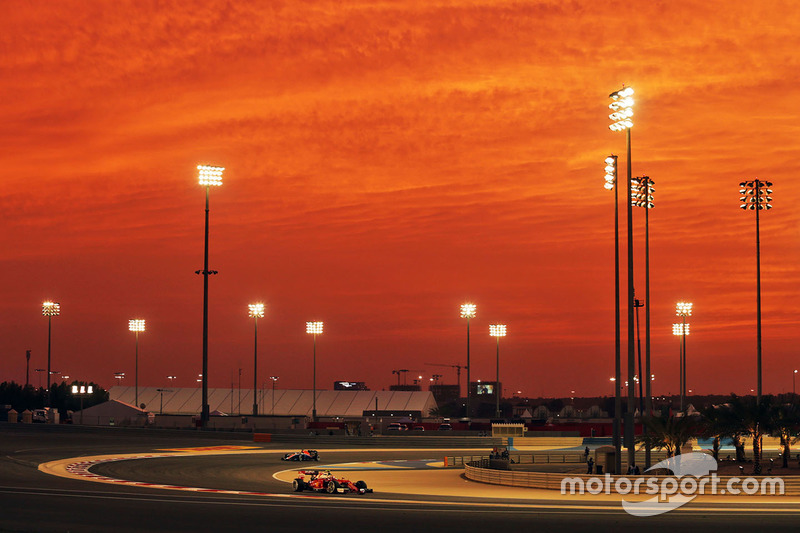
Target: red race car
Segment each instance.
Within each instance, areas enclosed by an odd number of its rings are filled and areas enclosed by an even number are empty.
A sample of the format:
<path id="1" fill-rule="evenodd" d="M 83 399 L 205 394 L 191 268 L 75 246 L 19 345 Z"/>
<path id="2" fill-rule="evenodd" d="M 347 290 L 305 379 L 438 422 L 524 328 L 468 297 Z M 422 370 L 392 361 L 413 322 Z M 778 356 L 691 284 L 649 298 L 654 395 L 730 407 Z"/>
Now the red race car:
<path id="1" fill-rule="evenodd" d="M 357 481 L 354 483 L 347 479 L 335 477 L 329 470 L 322 471 L 318 470 L 302 470 L 298 472 L 298 477 L 292 481 L 292 487 L 295 492 L 301 492 L 307 490 L 318 492 L 326 492 L 330 494 L 336 494 L 341 490 L 347 493 L 366 494 L 374 491 L 368 488 L 364 481 Z"/>

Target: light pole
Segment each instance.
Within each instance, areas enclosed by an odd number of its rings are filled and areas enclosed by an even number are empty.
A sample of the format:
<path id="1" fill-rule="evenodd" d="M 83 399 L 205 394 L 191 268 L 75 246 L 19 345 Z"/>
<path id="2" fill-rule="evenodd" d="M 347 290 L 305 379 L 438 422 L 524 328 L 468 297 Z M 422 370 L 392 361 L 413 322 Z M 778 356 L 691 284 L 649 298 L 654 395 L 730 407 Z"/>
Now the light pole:
<path id="1" fill-rule="evenodd" d="M 323 321 L 306 322 L 306 333 L 313 335 L 313 360 L 312 364 L 313 370 L 313 375 L 312 380 L 313 386 L 312 409 L 312 422 L 317 422 L 316 405 L 316 337 L 323 332 Z"/>
<path id="2" fill-rule="evenodd" d="M 85 395 L 89 395 L 93 394 L 93 389 L 92 385 L 84 386 L 86 385 L 72 385 L 72 394 L 79 396 L 80 400 L 80 409 L 81 413 L 80 422 L 81 426 L 83 423 L 83 412 L 82 414 L 83 406 L 83 398 Z"/>
<path id="3" fill-rule="evenodd" d="M 466 397 L 466 416 L 469 420 L 471 417 L 471 403 L 470 398 L 471 394 L 470 371 L 470 332 L 469 328 L 470 324 L 470 319 L 476 317 L 476 304 L 467 303 L 461 305 L 460 309 L 461 311 L 460 318 L 466 318 L 467 322 L 467 351 L 466 368 L 467 372 Z"/>
<path id="4" fill-rule="evenodd" d="M 211 186 L 221 186 L 224 167 L 197 165 L 199 184 L 206 188 L 205 211 L 205 225 L 204 268 L 195 272 L 197 274 L 202 274 L 204 279 L 203 337 L 202 372 L 202 394 L 201 425 L 205 426 L 208 422 L 210 417 L 208 401 L 208 277 L 218 271 L 210 271 L 208 266 L 209 258 L 209 191 Z"/>
<path id="5" fill-rule="evenodd" d="M 632 88 L 623 86 L 623 88 L 610 94 L 612 101 L 608 106 L 612 111 L 609 117 L 613 123 L 608 126 L 613 131 L 626 131 L 627 171 L 626 187 L 627 195 L 627 270 L 628 280 L 627 297 L 628 319 L 628 381 L 632 383 L 634 373 L 635 361 L 634 322 L 634 289 L 632 203 L 631 181 L 632 175 L 631 150 L 631 132 L 634 101 L 632 97 L 634 92 Z M 635 464 L 634 423 L 634 387 L 628 387 L 628 403 L 625 418 L 625 442 L 628 452 L 628 464 Z"/>
<path id="6" fill-rule="evenodd" d="M 173 392 L 172 389 L 166 389 L 158 388 L 157 390 L 160 394 L 160 414 L 163 414 L 163 393 L 166 392 Z"/>
<path id="7" fill-rule="evenodd" d="M 490 336 L 495 337 L 497 346 L 496 353 L 496 382 L 495 386 L 496 406 L 496 411 L 495 415 L 498 420 L 501 416 L 500 409 L 500 399 L 501 391 L 499 371 L 499 343 L 500 337 L 506 336 L 506 324 L 494 324 L 489 326 L 490 332 Z"/>
<path id="8" fill-rule="evenodd" d="M 258 415 L 258 406 L 256 398 L 257 390 L 257 324 L 258 318 L 263 318 L 265 313 L 265 307 L 263 303 L 248 304 L 249 312 L 249 317 L 254 319 L 254 372 L 253 403 L 253 416 Z"/>
<path id="9" fill-rule="evenodd" d="M 135 404 L 137 408 L 139 407 L 138 396 L 138 343 L 139 333 L 145 331 L 145 320 L 141 319 L 129 319 L 129 331 L 135 332 Z"/>
<path id="10" fill-rule="evenodd" d="M 615 154 L 605 158 L 605 178 L 604 189 L 614 191 L 614 228 L 615 250 L 614 254 L 615 260 L 615 375 L 613 379 L 615 400 L 615 413 L 613 425 L 613 441 L 615 449 L 615 463 L 616 473 L 621 471 L 621 419 L 622 413 L 620 384 L 621 380 L 621 333 L 620 300 L 620 273 L 618 195 L 618 158 Z"/>
<path id="11" fill-rule="evenodd" d="M 173 382 L 177 377 L 177 376 L 171 375 L 166 377 L 169 381 L 171 387 Z"/>
<path id="12" fill-rule="evenodd" d="M 122 380 L 125 378 L 125 372 L 116 372 L 114 373 L 114 377 L 118 382 L 118 386 L 122 386 L 121 385 Z"/>
<path id="13" fill-rule="evenodd" d="M 760 403 L 762 391 L 762 337 L 761 314 L 761 279 L 760 256 L 760 223 L 759 214 L 760 210 L 768 210 L 772 208 L 771 202 L 772 182 L 757 179 L 740 182 L 740 207 L 745 210 L 754 210 L 756 223 L 756 248 L 757 270 L 757 403 Z"/>
<path id="14" fill-rule="evenodd" d="M 48 318 L 48 337 L 47 360 L 47 392 L 46 403 L 47 407 L 51 407 L 51 393 L 49 379 L 50 381 L 51 369 L 51 332 L 52 330 L 51 325 L 52 317 L 60 315 L 60 304 L 55 302 L 47 301 L 42 303 L 42 314 Z"/>
<path id="15" fill-rule="evenodd" d="M 634 205 L 645 209 L 645 322 L 645 363 L 646 369 L 644 375 L 651 375 L 651 369 L 650 291 L 649 216 L 649 212 L 653 207 L 654 181 L 647 176 L 634 178 L 632 185 L 632 194 Z M 644 410 L 649 418 L 652 412 L 652 400 L 650 380 L 646 380 L 646 393 Z M 651 466 L 651 451 L 649 440 L 646 440 L 645 455 L 645 470 Z M 643 431 L 646 436 L 647 429 L 645 424 Z"/>
<path id="16" fill-rule="evenodd" d="M 274 416 L 275 412 L 275 387 L 276 383 L 279 378 L 278 376 L 270 376 L 270 380 L 272 381 L 272 416 Z"/>

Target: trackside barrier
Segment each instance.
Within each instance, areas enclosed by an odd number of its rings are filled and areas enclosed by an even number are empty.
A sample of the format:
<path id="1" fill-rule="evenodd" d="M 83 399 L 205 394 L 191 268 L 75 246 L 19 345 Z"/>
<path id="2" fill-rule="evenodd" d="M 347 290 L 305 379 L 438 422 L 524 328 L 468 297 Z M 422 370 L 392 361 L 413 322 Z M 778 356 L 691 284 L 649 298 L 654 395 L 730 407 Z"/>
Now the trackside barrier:
<path id="1" fill-rule="evenodd" d="M 272 440 L 272 436 L 271 434 L 259 433 L 254 433 L 253 436 L 253 441 L 256 442 L 271 442 Z"/>
<path id="2" fill-rule="evenodd" d="M 469 462 L 465 466 L 465 478 L 475 481 L 490 484 L 509 486 L 556 490 L 560 491 L 562 479 L 566 477 L 583 479 L 584 483 L 589 480 L 598 476 L 582 474 L 533 472 L 488 469 L 488 460 Z M 800 476 L 781 476 L 779 471 L 766 476 L 744 476 L 760 479 L 764 477 L 782 477 L 784 485 L 784 495 L 791 496 L 800 496 Z M 724 486 L 733 478 L 741 479 L 741 476 L 719 476 L 719 486 Z M 651 476 L 659 480 L 659 483 L 670 476 Z M 611 476 L 611 480 L 615 480 L 618 476 Z"/>

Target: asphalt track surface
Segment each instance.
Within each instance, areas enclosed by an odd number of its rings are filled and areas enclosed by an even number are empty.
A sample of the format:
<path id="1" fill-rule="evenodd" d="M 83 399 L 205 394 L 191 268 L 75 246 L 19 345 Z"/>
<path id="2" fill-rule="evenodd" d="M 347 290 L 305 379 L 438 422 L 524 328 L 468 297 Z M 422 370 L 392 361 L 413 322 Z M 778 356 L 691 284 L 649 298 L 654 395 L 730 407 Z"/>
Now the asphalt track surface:
<path id="1" fill-rule="evenodd" d="M 77 428 L 54 432 L 37 426 L 21 429 L 0 427 L 0 531 L 377 531 L 540 531 L 673 531 L 745 530 L 796 531 L 800 523 L 800 499 L 787 497 L 775 498 L 699 498 L 681 508 L 656 517 L 638 518 L 628 515 L 614 498 L 562 496 L 557 492 L 492 486 L 466 481 L 458 470 L 438 468 L 437 464 L 445 454 L 445 450 L 411 449 L 347 448 L 317 444 L 322 461 L 297 463 L 279 461 L 286 445 L 255 444 L 241 439 L 207 439 L 190 433 L 184 436 L 164 436 L 152 431 L 84 432 Z M 338 475 L 365 480 L 376 493 L 363 495 L 292 494 L 289 482 L 298 468 L 313 469 L 335 463 Z M 125 455 L 168 454 L 164 457 L 121 460 L 96 464 L 87 471 L 103 478 L 176 487 L 171 490 L 114 481 L 98 482 L 75 476 L 64 477 L 55 470 L 86 457 L 109 456 L 117 459 Z"/>

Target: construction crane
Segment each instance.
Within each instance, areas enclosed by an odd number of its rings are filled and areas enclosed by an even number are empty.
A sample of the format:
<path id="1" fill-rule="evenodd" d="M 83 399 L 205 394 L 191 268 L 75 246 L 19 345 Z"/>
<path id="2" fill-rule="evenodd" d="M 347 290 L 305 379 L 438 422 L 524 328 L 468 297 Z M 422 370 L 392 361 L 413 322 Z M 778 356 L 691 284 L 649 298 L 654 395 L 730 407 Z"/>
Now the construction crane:
<path id="1" fill-rule="evenodd" d="M 431 366 L 435 366 L 455 368 L 457 373 L 457 383 L 459 387 L 459 397 L 460 395 L 460 379 L 461 369 L 467 369 L 466 365 L 452 364 L 425 363 L 426 365 Z"/>

